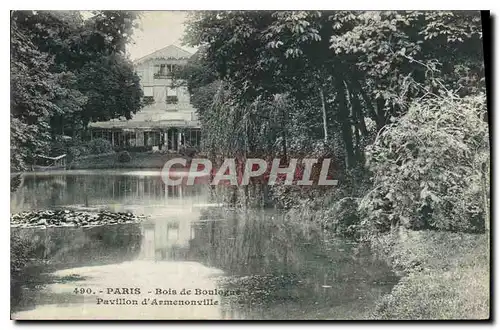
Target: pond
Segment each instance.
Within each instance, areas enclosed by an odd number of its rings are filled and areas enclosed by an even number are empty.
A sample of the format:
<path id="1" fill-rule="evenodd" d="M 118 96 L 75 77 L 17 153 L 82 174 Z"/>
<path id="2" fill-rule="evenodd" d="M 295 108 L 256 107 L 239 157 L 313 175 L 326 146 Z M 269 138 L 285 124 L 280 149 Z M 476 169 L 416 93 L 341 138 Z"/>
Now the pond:
<path id="1" fill-rule="evenodd" d="M 11 233 L 29 243 L 31 251 L 39 261 L 20 276 L 12 275 L 11 301 L 12 318 L 17 319 L 346 319 L 369 318 L 378 299 L 390 291 L 398 280 L 386 264 L 352 242 L 331 235 L 310 223 L 290 223 L 281 211 L 273 209 L 238 209 L 224 207 L 212 198 L 209 185 L 165 187 L 157 170 L 101 171 L 29 173 L 24 175 L 17 190 L 11 194 L 11 212 L 42 209 L 105 209 L 115 211 L 128 211 L 149 216 L 144 223 L 72 228 L 12 228 Z"/>

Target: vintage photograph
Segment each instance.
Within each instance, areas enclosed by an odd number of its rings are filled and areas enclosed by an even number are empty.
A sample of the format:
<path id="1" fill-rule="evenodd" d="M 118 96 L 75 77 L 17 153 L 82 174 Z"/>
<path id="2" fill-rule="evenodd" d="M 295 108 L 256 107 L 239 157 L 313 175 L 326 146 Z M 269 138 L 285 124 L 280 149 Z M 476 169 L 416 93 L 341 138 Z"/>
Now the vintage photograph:
<path id="1" fill-rule="evenodd" d="M 10 20 L 10 318 L 18 320 L 490 320 L 490 179 L 491 175 L 490 140 L 491 103 L 490 86 L 490 13 L 486 11 L 289 11 L 135 11 L 113 10 L 74 11 L 12 10 Z"/>

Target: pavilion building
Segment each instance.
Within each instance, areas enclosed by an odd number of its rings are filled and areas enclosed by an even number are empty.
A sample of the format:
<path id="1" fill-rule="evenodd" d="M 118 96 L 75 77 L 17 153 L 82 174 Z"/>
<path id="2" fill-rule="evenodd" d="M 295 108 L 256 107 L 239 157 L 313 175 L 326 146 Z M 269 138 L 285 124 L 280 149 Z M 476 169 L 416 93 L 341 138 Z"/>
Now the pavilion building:
<path id="1" fill-rule="evenodd" d="M 109 140 L 116 149 L 126 149 L 161 150 L 179 151 L 182 146 L 199 148 L 201 137 L 200 123 L 195 109 L 191 106 L 189 94 L 185 86 L 180 86 L 178 81 L 174 84 L 172 73 L 180 66 L 185 65 L 192 54 L 174 45 L 173 44 L 134 61 L 134 65 L 141 82 L 141 86 L 148 105 L 133 115 L 132 119 L 128 120 L 121 118 L 103 122 L 90 123 L 91 139 L 102 138 Z"/>

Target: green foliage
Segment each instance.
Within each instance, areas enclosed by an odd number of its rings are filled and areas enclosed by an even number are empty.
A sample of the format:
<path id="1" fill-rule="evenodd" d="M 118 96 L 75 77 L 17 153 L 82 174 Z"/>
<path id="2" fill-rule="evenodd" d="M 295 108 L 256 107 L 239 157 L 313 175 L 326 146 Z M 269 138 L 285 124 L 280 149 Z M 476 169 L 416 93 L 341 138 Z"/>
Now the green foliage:
<path id="1" fill-rule="evenodd" d="M 50 154 L 57 156 L 63 154 L 67 154 L 67 159 L 69 163 L 70 163 L 82 157 L 90 155 L 95 155 L 111 153 L 114 151 L 113 147 L 109 141 L 105 139 L 94 139 L 90 141 L 83 141 L 78 138 L 72 138 L 61 136 L 55 135 L 50 145 Z"/>
<path id="2" fill-rule="evenodd" d="M 88 149 L 91 154 L 96 154 L 94 155 L 113 152 L 113 147 L 111 143 L 108 140 L 99 138 L 98 139 L 94 139 L 88 143 Z"/>
<path id="3" fill-rule="evenodd" d="M 385 231 L 400 224 L 413 228 L 478 231 L 483 230 L 489 208 L 487 124 L 484 120 L 484 70 L 482 48 L 481 18 L 478 12 L 430 12 L 278 11 L 258 12 L 225 11 L 196 13 L 191 17 L 185 38 L 187 43 L 202 46 L 183 74 L 199 110 L 203 128 L 205 149 L 215 155 L 253 155 L 261 153 L 270 156 L 329 157 L 334 159 L 336 174 L 342 184 L 334 191 L 321 191 L 325 196 L 317 196 L 304 188 L 274 186 L 270 194 L 277 205 L 288 209 L 311 202 L 316 219 L 333 229 L 338 228 L 342 231 L 362 229 L 371 234 Z M 362 198 L 359 211 L 341 201 Z M 366 159 L 371 173 L 364 168 Z M 344 216 L 333 217 L 336 212 Z"/>
<path id="4" fill-rule="evenodd" d="M 11 169 L 23 171 L 32 160 L 34 154 L 40 153 L 45 154 L 50 152 L 50 143 L 56 135 L 71 135 L 84 136 L 87 125 L 90 121 L 106 120 L 123 116 L 128 118 L 142 107 L 142 92 L 138 78 L 125 54 L 125 45 L 129 41 L 137 14 L 133 12 L 121 11 L 95 11 L 91 17 L 84 20 L 78 11 L 14 11 L 11 15 L 11 149 Z"/>
<path id="5" fill-rule="evenodd" d="M 383 257 L 390 260 L 395 269 L 407 275 L 394 287 L 391 293 L 385 296 L 378 302 L 376 312 L 373 317 L 377 319 L 404 319 L 408 320 L 423 319 L 485 319 L 489 318 L 490 302 L 490 267 L 489 244 L 486 235 L 425 231 L 402 231 L 397 235 L 385 235 L 377 239 L 377 250 L 381 252 Z"/>
<path id="6" fill-rule="evenodd" d="M 23 170 L 26 166 L 26 162 L 33 158 L 33 154 L 44 151 L 50 138 L 48 120 L 50 113 L 58 111 L 54 103 L 55 93 L 53 82 L 57 79 L 49 70 L 50 58 L 38 50 L 14 18 L 12 22 L 11 55 L 11 168 L 15 170 Z"/>
<path id="7" fill-rule="evenodd" d="M 206 54 L 203 46 L 187 61 L 187 64 L 180 69 L 173 72 L 173 84 L 175 85 L 186 84 L 188 91 L 190 94 L 190 101 L 194 107 L 198 110 L 199 114 L 203 114 L 206 110 L 211 108 L 214 96 L 221 87 L 221 82 L 214 67 L 211 64 L 205 57 Z"/>
<path id="8" fill-rule="evenodd" d="M 88 97 L 88 101 L 81 115 L 81 119 L 84 125 L 91 121 L 104 121 L 123 116 L 130 120 L 132 114 L 139 110 L 142 106 L 142 100 L 143 94 L 140 84 L 140 80 L 135 72 L 131 61 L 118 54 L 113 54 L 108 56 L 102 57 L 95 61 L 84 65 L 79 76 L 79 84 L 80 88 Z"/>
<path id="9" fill-rule="evenodd" d="M 86 156 L 90 154 L 89 150 L 86 144 L 75 144 L 77 145 L 70 146 L 68 149 L 68 161 L 71 162 L 81 157 Z"/>
<path id="10" fill-rule="evenodd" d="M 127 163 L 131 161 L 132 159 L 130 153 L 126 151 L 122 151 L 118 153 L 117 158 L 118 162 L 123 163 Z"/>
<path id="11" fill-rule="evenodd" d="M 375 122 L 379 130 L 393 118 L 404 115 L 408 102 L 444 86 L 449 89 L 459 90 L 463 94 L 484 90 L 484 71 L 481 47 L 481 25 L 479 12 L 423 12 L 269 11 L 265 12 L 213 11 L 195 13 L 188 25 L 186 41 L 192 45 L 204 45 L 200 56 L 201 64 L 194 72 L 196 79 L 191 79 L 198 87 L 201 82 L 210 82 L 217 78 L 232 86 L 231 103 L 241 108 L 241 113 L 247 113 L 255 102 L 271 100 L 277 95 L 287 95 L 296 105 L 285 118 L 283 131 L 290 131 L 294 118 L 307 117 L 321 133 L 325 144 L 335 141 L 340 141 L 347 168 L 353 168 L 363 163 L 363 141 L 374 133 L 367 128 L 367 117 Z M 267 115 L 265 107 L 260 107 L 259 115 Z"/>
<path id="12" fill-rule="evenodd" d="M 10 286 L 11 306 L 17 305 L 19 299 L 23 293 L 23 286 L 26 286 L 26 283 L 34 283 L 39 285 L 40 281 L 38 277 L 40 276 L 40 270 L 35 268 L 42 266 L 44 261 L 36 258 L 40 248 L 39 244 L 38 244 L 24 235 L 17 233 L 11 233 L 10 240 Z"/>
<path id="13" fill-rule="evenodd" d="M 55 136 L 54 136 L 50 144 L 50 155 L 54 155 L 57 156 L 68 153 L 68 149 L 73 143 L 72 139 L 70 138 L 65 137 L 63 136 L 57 135 Z"/>
<path id="14" fill-rule="evenodd" d="M 357 238 L 359 231 L 360 217 L 358 209 L 358 199 L 356 198 L 346 197 L 332 203 L 321 215 L 321 220 L 320 222 L 324 228 L 333 232 L 340 236 L 352 238 Z"/>
<path id="15" fill-rule="evenodd" d="M 484 220 L 477 221 L 477 217 L 483 220 L 489 209 L 480 197 L 481 187 L 489 187 L 489 177 L 484 175 L 483 168 L 489 164 L 489 139 L 488 124 L 484 121 L 485 111 L 485 100 L 484 95 L 462 98 L 458 98 L 453 95 L 443 95 L 443 97 L 430 97 L 411 104 L 406 115 L 380 132 L 375 142 L 367 150 L 368 167 L 373 171 L 374 189 L 366 195 L 361 204 L 364 215 L 364 223 L 367 228 L 383 231 L 400 224 L 411 229 L 431 228 L 445 230 L 485 230 Z M 485 179 L 485 185 L 480 184 Z"/>
<path id="16" fill-rule="evenodd" d="M 22 236 L 18 234 L 12 234 L 11 237 L 11 244 L 10 242 L 11 250 L 11 276 L 17 280 L 21 280 L 19 276 L 27 265 L 36 254 L 35 248 L 35 244 L 27 238 Z"/>

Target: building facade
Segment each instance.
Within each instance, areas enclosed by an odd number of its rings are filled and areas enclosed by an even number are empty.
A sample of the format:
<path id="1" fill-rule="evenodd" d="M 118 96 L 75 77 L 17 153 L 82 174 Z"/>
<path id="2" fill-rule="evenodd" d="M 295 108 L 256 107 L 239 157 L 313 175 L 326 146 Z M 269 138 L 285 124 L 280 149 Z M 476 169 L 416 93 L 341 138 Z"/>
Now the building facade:
<path id="1" fill-rule="evenodd" d="M 153 53 L 134 61 L 136 71 L 141 80 L 141 86 L 148 105 L 138 112 L 129 121 L 123 118 L 102 122 L 90 123 L 91 139 L 102 138 L 109 140 L 116 149 L 130 149 L 179 151 L 182 147 L 195 148 L 200 147 L 201 135 L 200 123 L 196 111 L 191 105 L 189 94 L 185 86 L 179 86 L 179 82 L 174 82 L 172 73 L 181 66 L 185 65 L 192 54 L 174 45 L 170 45 Z"/>

